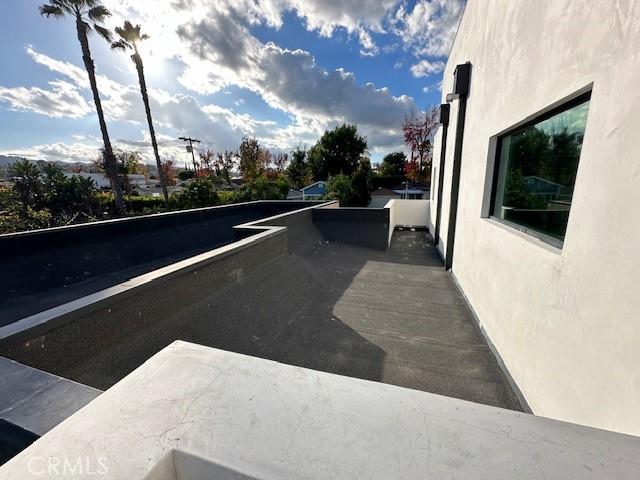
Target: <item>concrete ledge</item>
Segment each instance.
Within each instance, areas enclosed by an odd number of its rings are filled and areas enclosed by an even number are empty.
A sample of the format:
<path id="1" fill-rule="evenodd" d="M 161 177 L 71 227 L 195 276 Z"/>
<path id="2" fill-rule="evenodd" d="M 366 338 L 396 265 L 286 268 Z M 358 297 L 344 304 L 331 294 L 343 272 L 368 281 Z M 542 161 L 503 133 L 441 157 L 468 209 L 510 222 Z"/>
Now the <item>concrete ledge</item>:
<path id="1" fill-rule="evenodd" d="M 182 342 L 175 342 L 0 468 L 0 479 L 53 477 L 46 469 L 48 459 L 67 460 L 73 464 L 79 459 L 111 479 L 225 478 L 264 479 L 408 479 L 441 478 L 502 480 L 525 479 L 628 479 L 640 477 L 640 438 L 590 428 L 402 388 L 320 372 Z M 75 473 L 78 479 L 91 476 L 85 472 Z"/>
<path id="2" fill-rule="evenodd" d="M 10 423 L 39 436 L 44 434 L 101 394 L 101 391 L 19 363 L 0 356 L 0 418 Z"/>

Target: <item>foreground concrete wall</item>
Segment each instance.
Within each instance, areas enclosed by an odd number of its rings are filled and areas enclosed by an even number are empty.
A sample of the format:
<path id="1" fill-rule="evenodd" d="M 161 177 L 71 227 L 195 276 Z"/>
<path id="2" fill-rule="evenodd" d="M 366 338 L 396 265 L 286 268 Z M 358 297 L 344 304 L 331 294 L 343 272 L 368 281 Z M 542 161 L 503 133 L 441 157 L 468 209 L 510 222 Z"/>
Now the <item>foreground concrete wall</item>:
<path id="1" fill-rule="evenodd" d="M 455 64 L 471 61 L 473 68 L 465 131 L 453 273 L 526 400 L 536 414 L 640 435 L 640 296 L 637 289 L 640 278 L 640 114 L 640 91 L 637 86 L 640 73 L 640 3 L 632 1 L 561 0 L 512 1 L 498 0 L 469 0 L 444 74 L 443 97 L 452 90 Z M 593 90 L 571 212 L 563 249 L 557 249 L 482 216 L 482 206 L 486 196 L 490 137 L 592 85 Z M 444 193 L 442 235 L 445 239 L 458 102 L 452 102 Z M 441 145 L 438 140 L 433 158 L 439 158 Z"/>
<path id="2" fill-rule="evenodd" d="M 409 389 L 306 369 L 184 342 L 173 343 L 105 393 L 0 468 L 0 480 L 67 476 L 47 472 L 47 460 L 59 460 L 59 464 L 79 465 L 68 477 L 159 480 L 172 479 L 214 479 L 347 480 L 364 478 L 372 480 L 454 479 L 461 480 L 609 480 L 632 479 L 640 477 L 640 438 L 573 425 Z"/>

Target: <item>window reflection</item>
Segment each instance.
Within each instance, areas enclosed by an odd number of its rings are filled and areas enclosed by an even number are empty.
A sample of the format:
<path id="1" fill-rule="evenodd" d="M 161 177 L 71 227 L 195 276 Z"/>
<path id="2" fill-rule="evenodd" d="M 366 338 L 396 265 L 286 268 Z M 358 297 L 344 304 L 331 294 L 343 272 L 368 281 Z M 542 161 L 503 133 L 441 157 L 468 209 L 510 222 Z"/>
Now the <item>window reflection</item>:
<path id="1" fill-rule="evenodd" d="M 496 178 L 493 216 L 544 234 L 561 241 L 565 235 L 589 107 L 589 96 L 573 102 L 569 108 L 541 121 L 521 128 L 499 139 L 498 174 Z"/>

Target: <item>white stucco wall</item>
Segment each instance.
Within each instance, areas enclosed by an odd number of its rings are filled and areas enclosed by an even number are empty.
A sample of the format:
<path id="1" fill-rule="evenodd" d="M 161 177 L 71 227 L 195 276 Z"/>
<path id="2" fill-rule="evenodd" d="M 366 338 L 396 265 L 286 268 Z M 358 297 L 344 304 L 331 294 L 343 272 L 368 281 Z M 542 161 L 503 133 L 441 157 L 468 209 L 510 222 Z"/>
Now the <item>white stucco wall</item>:
<path id="1" fill-rule="evenodd" d="M 430 200 L 404 200 L 392 199 L 384 207 L 392 210 L 390 223 L 393 227 L 400 226 L 428 227 L 430 214 Z"/>
<path id="2" fill-rule="evenodd" d="M 430 200 L 404 200 L 392 199 L 383 207 L 389 209 L 389 244 L 390 244 L 394 229 L 399 226 L 425 227 L 429 228 L 430 222 Z"/>
<path id="3" fill-rule="evenodd" d="M 454 67 L 469 60 L 473 65 L 465 131 L 453 273 L 521 391 L 535 414 L 640 435 L 640 184 L 640 2 L 630 0 L 612 1 L 586 0 L 469 0 L 444 74 L 443 97 L 452 90 Z M 563 249 L 557 249 L 482 216 L 490 137 L 592 84 L 593 90 L 571 212 Z M 450 185 L 458 102 L 453 101 L 448 139 L 441 237 L 446 240 Z M 441 148 L 437 140 L 434 158 L 439 158 Z"/>

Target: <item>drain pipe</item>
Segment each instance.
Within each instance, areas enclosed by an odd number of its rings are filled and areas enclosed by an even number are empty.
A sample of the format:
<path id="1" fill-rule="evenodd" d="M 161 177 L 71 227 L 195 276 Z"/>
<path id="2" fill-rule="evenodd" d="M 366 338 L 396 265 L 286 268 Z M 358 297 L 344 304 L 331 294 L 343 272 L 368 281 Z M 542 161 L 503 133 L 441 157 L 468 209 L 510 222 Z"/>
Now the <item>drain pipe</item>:
<path id="1" fill-rule="evenodd" d="M 441 208 L 443 192 L 445 162 L 446 156 L 447 137 L 450 114 L 450 105 L 446 103 L 440 105 L 439 114 L 439 122 L 442 127 L 440 159 L 438 170 L 439 174 L 438 179 L 436 213 L 436 217 L 434 235 L 434 242 L 436 248 L 439 244 L 439 238 L 441 218 Z"/>
<path id="2" fill-rule="evenodd" d="M 471 63 L 467 62 L 464 64 L 458 64 L 454 72 L 454 88 L 453 93 L 446 95 L 447 103 L 455 100 L 459 100 L 453 161 L 453 169 L 451 185 L 451 196 L 449 210 L 449 218 L 447 236 L 445 262 L 445 269 L 450 270 L 452 266 L 454 250 L 460 178 L 461 170 L 461 160 L 464 134 L 467 100 L 469 91 L 471 72 Z"/>

